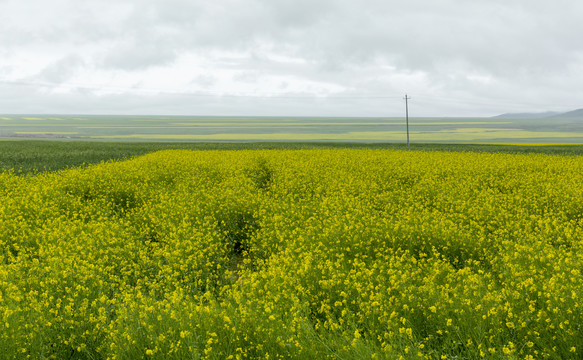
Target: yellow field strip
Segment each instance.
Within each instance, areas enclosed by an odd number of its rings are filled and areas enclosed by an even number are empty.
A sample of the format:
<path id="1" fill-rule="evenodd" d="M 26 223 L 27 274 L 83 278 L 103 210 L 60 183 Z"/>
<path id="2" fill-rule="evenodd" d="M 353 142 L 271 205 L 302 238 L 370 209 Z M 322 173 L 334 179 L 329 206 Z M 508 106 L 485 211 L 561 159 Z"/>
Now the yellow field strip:
<path id="1" fill-rule="evenodd" d="M 473 142 L 469 143 L 461 142 L 459 144 L 485 145 L 490 145 L 494 144 L 497 145 L 518 146 L 526 146 L 524 145 L 533 146 L 579 146 L 583 145 L 583 144 L 579 143 L 543 143 L 545 142 L 539 143 L 501 143 L 495 142 L 497 143 L 481 142 Z"/>
<path id="2" fill-rule="evenodd" d="M 29 135 L 36 135 L 40 134 L 53 135 L 71 135 L 78 134 L 78 132 L 44 132 L 40 131 L 42 132 L 14 132 L 14 134 Z"/>
<path id="3" fill-rule="evenodd" d="M 256 126 L 232 126 L 228 125 L 214 126 L 204 126 L 193 125 L 189 126 L 76 126 L 76 128 L 83 129 L 215 129 L 213 128 L 222 129 L 258 129 L 281 128 L 311 128 L 311 126 L 299 125 L 301 126 L 280 126 L 276 125 Z"/>
<path id="4" fill-rule="evenodd" d="M 252 128 L 310 128 L 316 126 L 366 126 L 370 125 L 379 126 L 405 126 L 401 123 L 302 123 L 298 124 L 288 123 L 271 123 L 263 125 L 259 123 L 252 123 L 248 125 L 242 125 L 238 123 L 170 123 L 165 125 L 125 126 L 127 125 L 98 125 L 78 126 L 78 128 L 89 129 L 116 129 L 165 128 L 183 129 L 188 128 L 232 128 L 237 129 Z M 428 122 L 410 124 L 410 126 L 428 126 L 451 125 L 493 125 L 494 123 L 447 122 L 436 123 Z"/>
<path id="5" fill-rule="evenodd" d="M 69 124 L 41 124 L 43 125 L 37 124 L 0 124 L 0 127 L 39 127 L 43 128 L 58 127 L 76 127 L 75 125 Z"/>

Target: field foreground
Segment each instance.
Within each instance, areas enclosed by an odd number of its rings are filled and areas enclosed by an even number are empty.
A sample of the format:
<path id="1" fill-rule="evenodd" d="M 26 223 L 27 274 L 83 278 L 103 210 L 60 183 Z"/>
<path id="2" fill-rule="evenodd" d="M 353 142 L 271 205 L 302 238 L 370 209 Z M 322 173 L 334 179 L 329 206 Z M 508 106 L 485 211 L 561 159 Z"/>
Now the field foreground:
<path id="1" fill-rule="evenodd" d="M 0 354 L 1 358 L 112 359 L 167 358 L 184 359 L 295 358 L 376 359 L 577 359 L 583 357 L 582 310 L 579 297 L 583 292 L 583 158 L 576 156 L 525 155 L 335 149 L 310 150 L 162 151 L 128 160 L 53 172 L 19 175 L 9 171 L 0 172 Z"/>

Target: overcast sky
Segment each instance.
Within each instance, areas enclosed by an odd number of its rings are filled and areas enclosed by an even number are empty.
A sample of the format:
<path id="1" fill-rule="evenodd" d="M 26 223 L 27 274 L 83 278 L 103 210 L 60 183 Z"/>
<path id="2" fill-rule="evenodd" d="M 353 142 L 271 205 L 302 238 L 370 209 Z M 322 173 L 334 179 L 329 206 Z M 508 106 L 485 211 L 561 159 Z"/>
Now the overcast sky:
<path id="1" fill-rule="evenodd" d="M 410 116 L 491 116 L 506 112 L 571 110 L 583 107 L 583 1 L 577 0 L 358 0 L 0 0 L 0 113 L 247 115 L 312 116 L 401 116 L 404 112 L 404 94 L 410 94 Z"/>

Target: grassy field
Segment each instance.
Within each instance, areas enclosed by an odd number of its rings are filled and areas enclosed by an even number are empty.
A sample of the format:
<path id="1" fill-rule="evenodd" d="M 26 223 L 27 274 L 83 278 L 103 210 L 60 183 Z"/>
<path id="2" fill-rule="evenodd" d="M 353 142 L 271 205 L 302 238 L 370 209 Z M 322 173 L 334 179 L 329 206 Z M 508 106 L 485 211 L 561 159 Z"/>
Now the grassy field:
<path id="1" fill-rule="evenodd" d="M 39 173 L 0 171 L 0 359 L 322 359 L 581 359 L 583 348 L 583 304 L 579 304 L 583 290 L 583 157 L 547 155 L 553 150 L 578 156 L 580 147 L 546 147 L 420 145 L 417 152 L 386 148 L 386 144 L 361 145 L 349 144 L 197 144 L 197 151 L 172 149 L 136 156 L 156 149 L 150 144 L 45 143 L 15 143 L 27 151 L 37 145 L 38 158 L 52 153 L 56 170 L 92 152 L 93 160 L 137 156 L 128 160 Z M 58 161 L 58 156 L 74 149 L 80 154 Z M 434 151 L 439 146 L 444 150 L 476 150 L 481 151 Z M 543 153 L 509 154 L 505 151 Z"/>
<path id="2" fill-rule="evenodd" d="M 406 145 L 401 143 L 371 143 L 273 142 L 232 142 L 214 143 L 198 142 L 192 143 L 160 142 L 106 142 L 72 141 L 19 140 L 0 141 L 0 169 L 13 169 L 18 172 L 26 173 L 40 171 L 61 169 L 99 163 L 103 161 L 127 159 L 156 151 L 168 149 L 215 150 L 310 149 L 332 149 L 336 148 L 359 149 L 407 149 Z M 485 152 L 517 154 L 539 153 L 553 155 L 566 155 L 570 156 L 583 155 L 583 145 L 562 145 L 558 144 L 541 146 L 532 144 L 461 144 L 415 143 L 410 146 L 411 151 L 449 151 Z"/>
<path id="3" fill-rule="evenodd" d="M 140 141 L 203 141 L 207 142 L 226 141 L 255 141 L 352 142 L 402 142 L 406 138 L 404 118 L 318 118 L 252 117 L 127 116 L 72 116 L 0 115 L 0 138 L 52 139 L 57 140 Z M 424 143 L 428 142 L 449 143 L 453 142 L 520 143 L 583 143 L 583 119 L 503 119 L 481 118 L 412 118 L 410 122 L 411 141 Z"/>

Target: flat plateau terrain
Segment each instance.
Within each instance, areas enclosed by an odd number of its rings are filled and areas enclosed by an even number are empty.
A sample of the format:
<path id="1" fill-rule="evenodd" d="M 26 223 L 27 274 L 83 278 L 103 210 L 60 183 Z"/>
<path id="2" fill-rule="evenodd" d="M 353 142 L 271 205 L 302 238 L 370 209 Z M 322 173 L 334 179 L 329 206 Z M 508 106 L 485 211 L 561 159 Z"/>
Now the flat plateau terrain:
<path id="1" fill-rule="evenodd" d="M 245 117 L 142 116 L 124 116 L 0 115 L 0 138 L 53 139 L 65 139 L 111 141 L 193 141 L 204 142 L 249 141 L 388 142 L 406 142 L 405 118 L 373 118 Z M 459 142 L 482 143 L 583 143 L 583 119 L 573 118 L 529 119 L 482 118 L 411 118 L 410 123 L 411 142 L 439 142 L 446 143 Z"/>

